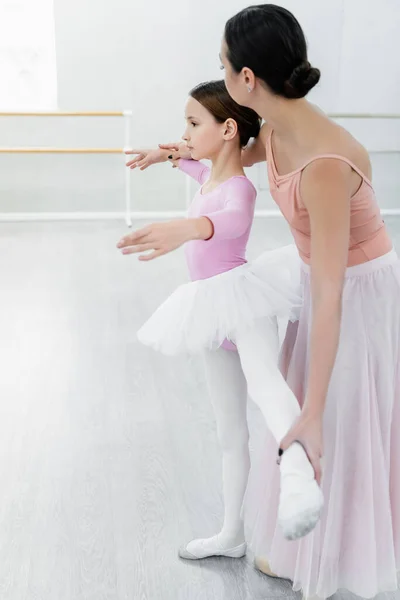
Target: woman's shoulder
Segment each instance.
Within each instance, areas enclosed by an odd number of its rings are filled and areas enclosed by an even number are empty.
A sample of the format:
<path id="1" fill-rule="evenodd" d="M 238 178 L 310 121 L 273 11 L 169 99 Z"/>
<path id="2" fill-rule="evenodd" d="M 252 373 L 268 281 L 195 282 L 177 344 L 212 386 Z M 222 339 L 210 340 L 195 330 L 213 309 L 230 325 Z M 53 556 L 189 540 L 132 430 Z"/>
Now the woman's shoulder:
<path id="1" fill-rule="evenodd" d="M 315 149 L 315 156 L 335 156 L 342 159 L 349 164 L 354 166 L 369 179 L 371 179 L 371 164 L 369 154 L 367 150 L 362 143 L 357 140 L 347 129 L 327 118 L 324 121 L 324 125 L 320 130 L 320 134 Z"/>
<path id="2" fill-rule="evenodd" d="M 266 146 L 267 141 L 272 131 L 272 127 L 268 122 L 264 122 L 261 127 L 259 135 L 259 137 L 264 146 Z"/>

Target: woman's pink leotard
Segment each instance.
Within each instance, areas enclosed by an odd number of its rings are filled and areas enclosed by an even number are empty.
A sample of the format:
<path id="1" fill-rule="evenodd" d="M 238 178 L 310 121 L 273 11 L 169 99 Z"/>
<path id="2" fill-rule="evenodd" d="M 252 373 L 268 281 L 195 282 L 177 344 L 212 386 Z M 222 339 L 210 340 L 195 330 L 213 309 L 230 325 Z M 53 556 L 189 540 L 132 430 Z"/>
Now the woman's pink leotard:
<path id="1" fill-rule="evenodd" d="M 277 170 L 274 158 L 272 144 L 272 130 L 267 141 L 266 154 L 269 180 L 271 194 L 289 224 L 300 255 L 303 261 L 309 265 L 311 258 L 311 229 L 309 215 L 300 195 L 300 183 L 303 170 L 313 161 L 326 158 L 346 162 L 362 179 L 359 189 L 353 196 L 350 203 L 350 231 L 348 261 L 348 267 L 369 261 L 388 253 L 393 247 L 392 243 L 380 214 L 379 208 L 371 182 L 348 158 L 334 154 L 317 155 L 300 168 L 287 174 L 280 175 Z"/>

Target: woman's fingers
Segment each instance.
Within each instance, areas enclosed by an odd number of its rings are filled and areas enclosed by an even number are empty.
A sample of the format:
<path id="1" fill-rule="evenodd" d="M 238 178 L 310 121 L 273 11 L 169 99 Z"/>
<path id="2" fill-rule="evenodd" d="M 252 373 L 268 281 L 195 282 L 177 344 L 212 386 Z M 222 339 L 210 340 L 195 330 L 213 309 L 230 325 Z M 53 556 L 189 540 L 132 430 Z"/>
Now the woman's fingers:
<path id="1" fill-rule="evenodd" d="M 169 143 L 167 144 L 160 144 L 158 145 L 160 149 L 169 150 L 173 150 L 178 151 L 179 149 L 179 143 Z"/>
<path id="2" fill-rule="evenodd" d="M 320 457 L 315 457 L 315 456 L 311 458 L 311 463 L 314 469 L 315 475 L 316 480 L 319 486 L 321 484 L 322 476 L 322 470 L 321 461 Z"/>
<path id="3" fill-rule="evenodd" d="M 279 457 L 277 462 L 280 464 L 280 458 L 284 452 L 294 443 L 299 443 L 303 448 L 314 470 L 316 480 L 320 485 L 322 477 L 322 470 L 321 459 L 322 453 L 317 450 L 320 447 L 313 443 L 311 447 L 310 444 L 306 442 L 303 436 L 299 435 L 296 431 L 296 427 L 294 427 L 282 440 L 280 444 Z"/>
<path id="4" fill-rule="evenodd" d="M 317 454 L 312 452 L 310 452 L 303 446 L 305 449 L 308 458 L 314 470 L 315 476 L 315 478 L 318 484 L 322 483 L 321 482 L 322 476 L 321 457 Z"/>
<path id="5" fill-rule="evenodd" d="M 282 452 L 279 452 L 279 456 L 280 455 L 290 447 L 294 440 L 293 436 L 291 433 L 291 431 L 289 431 L 289 432 L 281 441 L 280 446 L 280 450 L 282 450 Z"/>

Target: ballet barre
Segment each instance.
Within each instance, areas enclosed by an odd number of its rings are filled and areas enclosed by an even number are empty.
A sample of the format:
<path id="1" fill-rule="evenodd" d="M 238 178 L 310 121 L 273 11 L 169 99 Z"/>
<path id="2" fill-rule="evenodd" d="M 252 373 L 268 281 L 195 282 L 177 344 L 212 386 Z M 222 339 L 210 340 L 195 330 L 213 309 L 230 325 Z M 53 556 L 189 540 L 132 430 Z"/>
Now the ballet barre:
<path id="1" fill-rule="evenodd" d="M 41 111 L 0 111 L 0 116 L 11 117 L 18 117 L 27 116 L 32 117 L 36 116 L 43 117 L 43 116 L 50 117 L 52 116 L 57 117 L 63 116 L 86 117 L 115 117 L 132 116 L 132 111 L 64 111 L 60 110 L 52 111 L 46 111 Z"/>
<path id="2" fill-rule="evenodd" d="M 124 148 L 70 148 L 48 147 L 9 147 L 11 148 L 4 147 L 0 147 L 0 153 L 60 153 L 83 154 L 119 154 L 124 153 Z"/>
<path id="3" fill-rule="evenodd" d="M 0 111 L 0 117 L 123 117 L 125 121 L 125 148 L 99 147 L 66 148 L 54 147 L 0 147 L 0 154 L 120 154 L 124 155 L 126 150 L 130 148 L 131 121 L 133 113 L 131 110 L 117 111 L 65 111 L 61 110 L 47 111 Z M 131 190 L 129 169 L 125 169 L 125 218 L 128 226 L 132 227 L 131 210 Z"/>
<path id="4" fill-rule="evenodd" d="M 335 118 L 342 119 L 340 118 L 353 119 L 400 119 L 400 114 L 394 113 L 328 113 L 327 116 L 331 118 Z"/>
<path id="5" fill-rule="evenodd" d="M 391 119 L 400 119 L 400 113 L 328 113 L 327 116 L 333 119 L 384 119 L 382 120 Z M 398 150 L 387 149 L 389 150 L 375 150 L 370 152 L 376 154 L 388 154 L 399 153 Z"/>
<path id="6" fill-rule="evenodd" d="M 116 111 L 74 111 L 66 110 L 42 111 L 38 111 L 0 111 L 0 117 L 112 117 L 123 117 L 125 121 L 125 146 L 122 148 L 97 148 L 93 147 L 71 148 L 49 147 L 0 147 L 0 154 L 123 154 L 131 148 L 130 140 L 131 126 L 131 121 L 133 114 L 132 110 Z M 384 119 L 400 119 L 400 113 L 328 113 L 327 116 L 333 119 Z M 131 200 L 130 169 L 125 168 L 125 218 L 128 226 L 132 227 Z M 190 177 L 187 175 L 185 188 L 186 204 L 188 206 L 191 200 L 191 190 Z M 399 153 L 395 150 L 378 150 L 377 153 Z M 264 188 L 259 185 L 260 190 Z"/>

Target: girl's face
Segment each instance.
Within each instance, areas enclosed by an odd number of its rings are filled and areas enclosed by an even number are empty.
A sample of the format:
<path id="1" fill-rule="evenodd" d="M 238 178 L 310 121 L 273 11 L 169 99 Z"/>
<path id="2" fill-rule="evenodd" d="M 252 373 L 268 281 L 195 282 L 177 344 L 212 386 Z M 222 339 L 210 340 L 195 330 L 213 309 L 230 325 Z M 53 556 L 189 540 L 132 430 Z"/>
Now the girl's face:
<path id="1" fill-rule="evenodd" d="M 254 75 L 249 69 L 245 68 L 240 73 L 236 73 L 233 69 L 227 57 L 227 46 L 225 40 L 223 40 L 220 53 L 221 69 L 223 69 L 225 74 L 225 84 L 229 94 L 235 102 L 241 106 L 252 107 L 250 101 L 251 95 L 247 88 L 254 89 Z"/>
<path id="2" fill-rule="evenodd" d="M 185 109 L 186 127 L 182 139 L 186 141 L 188 147 L 194 160 L 208 159 L 216 156 L 223 146 L 225 138 L 225 133 L 227 128 L 226 123 L 219 124 L 213 116 L 205 107 L 192 97 L 188 97 Z"/>

